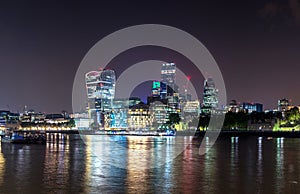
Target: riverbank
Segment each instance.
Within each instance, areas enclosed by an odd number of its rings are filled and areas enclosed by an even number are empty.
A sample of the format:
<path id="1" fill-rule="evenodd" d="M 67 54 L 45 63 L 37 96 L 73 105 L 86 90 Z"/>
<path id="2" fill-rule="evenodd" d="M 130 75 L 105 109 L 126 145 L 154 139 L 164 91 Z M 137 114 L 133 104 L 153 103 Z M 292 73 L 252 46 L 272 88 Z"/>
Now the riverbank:
<path id="1" fill-rule="evenodd" d="M 300 131 L 291 132 L 279 131 L 221 131 L 219 135 L 219 136 L 223 137 L 227 137 L 244 136 L 250 136 L 267 137 L 281 137 L 296 138 L 300 138 Z M 199 137 L 204 136 L 206 132 L 204 131 L 200 131 L 195 134 L 195 137 Z M 211 131 L 210 133 L 216 133 Z"/>
<path id="2" fill-rule="evenodd" d="M 79 134 L 79 131 L 77 130 L 42 130 L 40 132 L 51 133 L 55 133 L 70 134 Z M 40 130 L 16 130 L 19 132 L 26 132 L 31 133 L 29 132 L 35 133 L 39 131 Z"/>
<path id="3" fill-rule="evenodd" d="M 236 131 L 221 131 L 219 135 L 220 136 L 226 136 L 230 137 L 235 136 L 250 136 L 271 137 L 285 137 L 296 138 L 300 138 L 300 131 L 289 132 L 283 131 L 254 131 L 256 130 L 250 131 L 245 131 L 247 130 L 240 131 L 234 130 Z M 124 131 L 104 131 L 84 130 L 46 130 L 45 133 L 53 133 L 72 134 L 93 135 L 112 135 L 133 136 L 161 136 L 161 135 L 165 136 L 167 134 L 160 134 L 156 132 L 155 133 L 145 132 L 132 133 Z M 192 130 L 187 130 L 185 131 L 178 131 L 176 132 L 176 136 L 190 136 L 201 137 L 205 135 L 206 131 L 201 131 L 195 132 Z M 26 131 L 19 130 L 19 132 L 31 132 L 31 131 L 26 130 Z M 210 133 L 218 133 L 216 132 L 210 131 Z M 36 132 L 35 130 L 32 132 Z"/>

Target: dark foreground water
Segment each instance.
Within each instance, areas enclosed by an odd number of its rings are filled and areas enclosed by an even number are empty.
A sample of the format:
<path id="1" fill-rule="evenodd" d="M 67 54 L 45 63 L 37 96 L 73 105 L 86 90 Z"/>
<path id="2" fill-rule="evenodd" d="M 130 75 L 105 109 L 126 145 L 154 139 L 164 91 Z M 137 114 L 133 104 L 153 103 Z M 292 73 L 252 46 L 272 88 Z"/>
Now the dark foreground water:
<path id="1" fill-rule="evenodd" d="M 17 145 L 2 143 L 0 149 L 0 193 L 252 193 L 300 193 L 300 139 L 276 138 L 269 140 L 265 138 L 250 137 L 230 138 L 219 138 L 210 151 L 204 155 L 198 155 L 199 142 L 184 141 L 188 148 L 174 159 L 168 158 L 173 149 L 174 137 L 165 138 L 159 137 L 145 137 L 141 139 L 134 137 L 87 137 L 87 146 L 78 135 L 58 136 L 54 135 L 46 145 Z M 106 143 L 113 138 L 124 148 L 140 151 L 138 155 L 133 155 L 131 151 L 127 151 L 113 144 Z M 148 168 L 164 157 L 168 162 L 161 166 L 154 168 Z M 209 138 L 203 140 L 208 142 Z M 93 145 L 95 141 L 99 143 Z"/>

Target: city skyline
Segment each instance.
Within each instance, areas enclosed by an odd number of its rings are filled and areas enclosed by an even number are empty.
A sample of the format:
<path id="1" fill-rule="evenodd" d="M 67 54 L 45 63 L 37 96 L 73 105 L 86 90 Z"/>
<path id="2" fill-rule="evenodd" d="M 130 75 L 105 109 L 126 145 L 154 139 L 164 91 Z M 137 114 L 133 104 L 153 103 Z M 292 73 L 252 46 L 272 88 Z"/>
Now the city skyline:
<path id="1" fill-rule="evenodd" d="M 299 19 L 299 3 L 295 1 L 284 2 L 278 1 L 270 1 L 218 2 L 194 3 L 184 4 L 171 1 L 146 3 L 138 2 L 131 3 L 124 1 L 116 4 L 91 2 L 85 4 L 71 3 L 35 3 L 33 7 L 27 2 L 20 2 L 16 4 L 8 2 L 3 3 L 0 9 L 0 43 L 0 51 L 2 74 L 0 78 L 1 85 L 0 108 L 15 111 L 22 110 L 25 105 L 41 112 L 57 112 L 63 110 L 71 112 L 72 86 L 75 74 L 80 62 L 89 49 L 99 40 L 105 36 L 119 29 L 133 25 L 148 23 L 157 23 L 174 26 L 190 33 L 200 40 L 208 49 L 216 60 L 224 77 L 227 91 L 228 102 L 233 99 L 243 102 L 259 102 L 265 105 L 266 110 L 276 108 L 278 99 L 287 98 L 292 100 L 292 104 L 300 105 L 300 94 L 297 89 L 300 56 L 298 54 L 300 42 L 299 37 L 300 24 Z M 129 50 L 114 58 L 108 66 L 118 67 L 117 76 L 130 65 L 145 59 L 159 59 L 168 62 L 173 61 L 190 76 L 194 85 L 200 85 L 197 90 L 202 91 L 203 76 L 194 72 L 191 62 L 180 54 L 170 50 L 154 47 L 144 47 Z M 140 90 L 145 86 L 141 86 L 134 91 L 134 96 L 147 95 Z"/>
<path id="2" fill-rule="evenodd" d="M 173 1 L 169 0 L 142 1 L 128 0 L 111 1 L 79 0 L 66 1 L 44 0 L 0 1 L 0 193 L 200 193 L 299 193 L 300 175 L 300 93 L 298 89 L 300 81 L 300 0 Z"/>

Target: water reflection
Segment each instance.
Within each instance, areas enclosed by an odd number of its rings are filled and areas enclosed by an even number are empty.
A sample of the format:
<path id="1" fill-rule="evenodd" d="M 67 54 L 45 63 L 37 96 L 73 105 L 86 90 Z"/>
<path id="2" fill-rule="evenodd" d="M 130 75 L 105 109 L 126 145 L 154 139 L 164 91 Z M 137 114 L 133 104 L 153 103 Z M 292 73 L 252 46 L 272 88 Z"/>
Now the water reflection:
<path id="1" fill-rule="evenodd" d="M 123 136 L 95 136 L 84 135 L 80 136 L 83 138 L 86 145 L 92 149 L 92 153 L 100 159 L 103 163 L 107 164 L 112 165 L 118 168 L 122 168 L 126 169 L 129 165 L 134 170 L 140 171 L 143 170 L 160 167 L 176 158 L 186 147 L 191 141 L 191 137 L 186 136 L 178 137 L 162 137 L 132 136 L 125 137 Z"/>
<path id="2" fill-rule="evenodd" d="M 230 182 L 236 182 L 237 180 L 237 168 L 239 152 L 239 137 L 231 137 L 231 141 L 230 160 L 230 177 L 229 175 Z"/>
<path id="3" fill-rule="evenodd" d="M 69 171 L 70 165 L 70 155 L 69 138 L 67 138 L 67 136 L 60 134 L 51 134 L 47 136 L 49 137 L 47 138 L 51 140 L 46 144 L 46 149 L 44 157 L 44 163 L 46 164 L 43 169 L 44 169 L 43 183 L 44 182 L 48 183 L 46 184 L 45 185 L 46 189 L 51 189 L 52 185 L 57 185 L 57 188 L 64 190 L 67 190 L 68 182 L 68 181 L 70 177 Z"/>
<path id="4" fill-rule="evenodd" d="M 4 181 L 3 178 L 5 171 L 5 160 L 4 156 L 2 152 L 2 146 L 0 141 L 0 187 L 1 187 Z"/>
<path id="5" fill-rule="evenodd" d="M 258 146 L 257 151 L 258 149 L 257 158 L 257 181 L 260 186 L 263 182 L 263 154 L 263 137 L 258 137 L 257 140 L 258 141 L 257 146 Z"/>
<path id="6" fill-rule="evenodd" d="M 201 175 L 201 180 L 200 183 L 204 190 L 208 192 L 212 192 L 214 189 L 215 188 L 210 185 L 213 184 L 213 180 L 215 176 L 215 171 L 217 167 L 216 164 L 216 154 L 215 147 L 210 147 L 210 142 L 209 137 L 205 137 L 207 138 L 201 140 L 205 142 L 204 146 L 205 152 L 205 154 L 199 156 L 199 165 L 193 164 L 196 169 L 200 167 L 201 169 L 201 174 L 203 173 L 203 178 Z M 199 179 L 198 175 L 197 177 L 196 175 L 195 179 Z M 209 152 L 208 150 L 209 148 Z"/>
<path id="7" fill-rule="evenodd" d="M 182 188 L 182 192 L 185 193 L 195 193 L 194 189 L 195 189 L 193 185 L 188 183 L 193 182 L 197 183 L 197 177 L 195 176 L 193 176 L 195 170 L 194 159 L 193 155 L 198 154 L 198 150 L 191 144 L 189 144 L 189 145 L 182 155 L 183 155 L 182 160 L 183 158 L 182 172 L 181 172 L 183 176 L 182 177 L 182 182 L 181 180 Z M 171 168 L 171 165 L 168 167 Z"/>
<path id="8" fill-rule="evenodd" d="M 280 190 L 282 187 L 284 183 L 284 169 L 283 171 L 284 165 L 284 138 L 276 138 L 276 185 L 275 183 L 276 190 Z"/>
<path id="9" fill-rule="evenodd" d="M 87 136 L 84 143 L 78 135 L 70 135 L 50 134 L 46 145 L 26 145 L 0 144 L 0 193 L 290 193 L 297 193 L 300 182 L 300 139 L 290 139 L 276 138 L 269 140 L 265 138 L 243 137 L 219 138 L 215 145 L 204 155 L 199 155 L 200 140 L 191 141 L 188 136 L 181 139 L 158 137 L 128 137 L 116 136 L 112 137 L 102 136 Z M 146 168 L 165 158 L 165 163 L 153 168 Z M 186 150 L 173 160 L 172 155 L 184 147 Z M 126 168 L 119 168 L 111 162 L 122 162 Z M 203 140 L 208 147 L 210 142 L 208 138 Z M 113 145 L 111 141 L 118 142 L 118 146 Z"/>

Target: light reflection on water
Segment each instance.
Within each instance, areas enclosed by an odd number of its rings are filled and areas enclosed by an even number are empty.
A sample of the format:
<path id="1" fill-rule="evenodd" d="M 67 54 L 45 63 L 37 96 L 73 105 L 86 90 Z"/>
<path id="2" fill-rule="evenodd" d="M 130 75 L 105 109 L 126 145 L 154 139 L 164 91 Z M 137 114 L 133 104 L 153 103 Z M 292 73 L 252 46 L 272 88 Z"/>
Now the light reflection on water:
<path id="1" fill-rule="evenodd" d="M 87 136 L 85 145 L 79 135 L 69 135 L 53 134 L 48 136 L 49 142 L 45 145 L 17 145 L 1 143 L 0 150 L 0 193 L 298 193 L 300 186 L 300 139 L 277 138 L 271 139 L 252 137 L 242 137 L 220 138 L 207 154 L 200 156 L 198 148 L 201 141 L 191 141 L 187 139 L 178 140 L 171 138 L 106 136 Z M 174 153 L 183 147 L 187 148 L 177 158 L 172 158 Z M 146 168 L 165 158 L 166 163 L 158 165 L 154 168 Z M 124 163 L 125 169 L 116 167 L 115 163 Z M 204 139 L 206 145 L 209 145 L 209 139 Z M 110 144 L 113 139 L 119 145 Z M 181 144 L 176 146 L 177 141 Z"/>
<path id="2" fill-rule="evenodd" d="M 3 178 L 5 171 L 5 159 L 3 155 L 1 145 L 0 148 L 0 189 L 4 181 Z"/>
<path id="3" fill-rule="evenodd" d="M 284 138 L 277 138 L 276 141 L 276 173 L 277 177 L 278 177 L 275 185 L 277 190 L 280 190 L 285 183 L 283 182 L 286 181 L 282 178 L 284 178 L 284 170 L 283 172 L 284 166 L 283 167 L 284 161 L 284 156 L 283 158 L 284 150 Z"/>
<path id="4" fill-rule="evenodd" d="M 177 137 L 160 137 L 138 136 L 127 136 L 129 137 L 121 136 L 109 136 L 93 135 L 95 136 L 84 135 L 82 137 L 87 146 L 91 148 L 91 152 L 100 159 L 103 163 L 114 166 L 118 168 L 124 168 L 128 169 L 129 165 L 131 170 L 142 171 L 151 168 L 156 168 L 166 164 L 171 161 L 184 151 L 186 147 L 192 141 L 192 137 L 185 136 Z"/>

